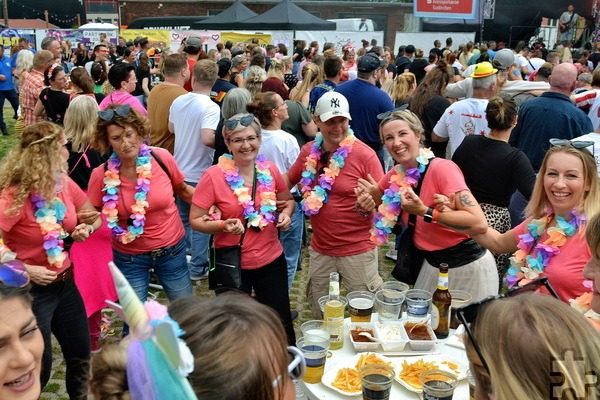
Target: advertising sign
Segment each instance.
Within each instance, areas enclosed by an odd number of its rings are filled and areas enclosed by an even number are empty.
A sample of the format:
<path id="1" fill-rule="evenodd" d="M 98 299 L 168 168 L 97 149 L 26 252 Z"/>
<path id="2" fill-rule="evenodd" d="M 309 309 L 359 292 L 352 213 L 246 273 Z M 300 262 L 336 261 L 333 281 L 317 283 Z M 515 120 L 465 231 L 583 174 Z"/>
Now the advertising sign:
<path id="1" fill-rule="evenodd" d="M 451 18 L 458 19 L 476 19 L 477 3 L 484 0 L 414 0 L 414 16 L 419 17 Z"/>

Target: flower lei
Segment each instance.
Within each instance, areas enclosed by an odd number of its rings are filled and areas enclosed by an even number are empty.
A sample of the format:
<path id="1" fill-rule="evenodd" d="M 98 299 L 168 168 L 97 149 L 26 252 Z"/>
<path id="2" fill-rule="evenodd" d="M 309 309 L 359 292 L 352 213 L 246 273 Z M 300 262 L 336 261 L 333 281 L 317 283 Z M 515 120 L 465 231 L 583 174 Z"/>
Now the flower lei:
<path id="1" fill-rule="evenodd" d="M 230 154 L 224 154 L 219 159 L 218 166 L 224 174 L 226 181 L 235 195 L 237 196 L 238 204 L 242 206 L 244 210 L 244 218 L 248 221 L 246 226 L 255 227 L 261 230 L 269 224 L 275 222 L 276 198 L 276 194 L 274 188 L 274 182 L 265 155 L 258 155 L 255 160 L 257 192 L 260 196 L 260 206 L 259 211 L 256 210 L 255 203 L 251 196 L 250 189 L 245 186 L 243 178 L 239 175 L 239 170 Z"/>
<path id="2" fill-rule="evenodd" d="M 373 226 L 371 230 L 371 241 L 380 245 L 386 243 L 388 237 L 396 223 L 401 209 L 401 205 L 400 188 L 416 187 L 421 177 L 422 172 L 425 170 L 431 159 L 435 157 L 434 153 L 430 149 L 420 148 L 419 155 L 416 159 L 418 163 L 417 167 L 406 170 L 400 164 L 394 167 L 396 173 L 390 176 L 389 186 L 384 192 L 382 196 L 382 202 L 377 211 L 373 219 Z"/>
<path id="3" fill-rule="evenodd" d="M 118 213 L 117 206 L 119 187 L 121 181 L 119 177 L 121 162 L 117 154 L 113 151 L 109 159 L 105 173 L 103 191 L 107 193 L 102 198 L 103 204 L 102 213 L 107 216 L 108 227 L 111 229 L 111 236 L 124 244 L 130 243 L 138 237 L 143 234 L 146 221 L 146 208 L 150 205 L 147 201 L 147 195 L 150 189 L 151 167 L 151 155 L 149 146 L 145 144 L 141 144 L 136 162 L 136 172 L 138 176 L 135 187 L 137 191 L 134 196 L 135 202 L 131 207 L 131 215 L 132 225 L 129 225 L 126 230 L 118 224 Z"/>
<path id="4" fill-rule="evenodd" d="M 323 153 L 321 148 L 323 141 L 323 137 L 321 133 L 318 134 L 312 144 L 310 152 L 306 158 L 305 169 L 302 173 L 302 177 L 300 181 L 302 194 L 304 198 L 300 203 L 305 214 L 309 216 L 318 214 L 320 210 L 328 200 L 328 195 L 327 191 L 331 190 L 336 178 L 345 164 L 345 160 L 351 152 L 356 139 L 352 130 L 348 128 L 348 136 L 341 141 L 339 146 L 335 151 L 330 158 L 329 166 L 324 168 L 324 172 L 319 177 L 317 185 L 311 186 L 315 183 L 317 171 L 316 167 Z"/>
<path id="5" fill-rule="evenodd" d="M 43 246 L 46 252 L 48 262 L 51 267 L 60 268 L 66 258 L 66 252 L 64 252 L 64 246 L 63 239 L 69 236 L 63 227 L 63 223 L 67 209 L 65 205 L 57 195 L 52 201 L 47 201 L 37 193 L 31 195 L 31 200 L 33 204 L 34 214 L 36 221 L 40 226 L 44 241 Z"/>
<path id="6" fill-rule="evenodd" d="M 519 237 L 518 249 L 510 259 L 510 266 L 505 277 L 506 283 L 510 289 L 517 284 L 524 284 L 536 278 L 541 274 L 552 257 L 560 253 L 560 247 L 566 243 L 567 239 L 575 234 L 581 225 L 585 223 L 586 219 L 585 215 L 574 211 L 569 214 L 570 220 L 566 221 L 562 216 L 555 216 L 556 220 L 556 225 L 547 229 L 548 237 L 543 243 L 536 243 L 545 231 L 548 224 L 552 219 L 554 215 L 553 210 L 549 208 L 545 217 L 531 220 L 527 225 L 527 231 Z"/>

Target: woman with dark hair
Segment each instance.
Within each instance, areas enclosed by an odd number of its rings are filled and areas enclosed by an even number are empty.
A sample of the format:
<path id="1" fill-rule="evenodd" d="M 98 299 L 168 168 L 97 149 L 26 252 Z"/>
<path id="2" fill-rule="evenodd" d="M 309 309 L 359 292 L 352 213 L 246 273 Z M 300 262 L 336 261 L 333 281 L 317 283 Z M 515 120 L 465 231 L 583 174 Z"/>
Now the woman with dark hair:
<path id="1" fill-rule="evenodd" d="M 103 87 L 108 77 L 106 70 L 106 64 L 102 62 L 93 62 L 90 68 L 90 75 L 94 82 L 94 93 L 103 93 Z"/>
<path id="2" fill-rule="evenodd" d="M 55 64 L 46 68 L 44 75 L 44 83 L 47 87 L 40 92 L 39 99 L 34 109 L 33 114 L 37 117 L 41 117 L 45 112 L 49 121 L 62 125 L 65 113 L 68 107 L 70 100 L 70 96 L 66 91 L 68 84 L 68 80 L 64 70 L 60 65 Z"/>
<path id="3" fill-rule="evenodd" d="M 111 85 L 115 90 L 107 96 L 104 99 L 99 105 L 100 109 L 103 110 L 107 109 L 110 105 L 115 105 L 127 104 L 144 116 L 147 116 L 147 111 L 139 100 L 131 94 L 135 89 L 137 82 L 134 65 L 126 64 L 117 64 L 112 66 L 108 75 L 108 79 Z"/>
<path id="4" fill-rule="evenodd" d="M 76 60 L 75 65 L 78 66 L 84 67 L 86 63 L 90 61 L 88 53 L 88 51 L 86 48 L 84 43 L 80 42 L 77 44 L 77 48 L 75 52 Z"/>
<path id="5" fill-rule="evenodd" d="M 135 75 L 137 80 L 135 90 L 130 94 L 139 100 L 142 105 L 146 106 L 147 102 L 147 98 L 150 92 L 150 87 L 151 67 L 149 61 L 148 55 L 143 51 L 140 55 L 137 68 L 135 70 Z"/>

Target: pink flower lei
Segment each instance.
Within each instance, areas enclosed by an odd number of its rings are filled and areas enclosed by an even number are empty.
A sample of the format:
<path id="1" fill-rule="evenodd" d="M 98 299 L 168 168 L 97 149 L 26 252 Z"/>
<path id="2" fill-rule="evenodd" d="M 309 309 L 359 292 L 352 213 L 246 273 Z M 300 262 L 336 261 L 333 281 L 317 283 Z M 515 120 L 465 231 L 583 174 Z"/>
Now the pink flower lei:
<path id="1" fill-rule="evenodd" d="M 318 184 L 313 186 L 315 182 L 317 172 L 316 167 L 323 153 L 322 149 L 323 137 L 321 133 L 318 134 L 312 144 L 310 152 L 306 158 L 305 167 L 300 181 L 301 189 L 304 198 L 301 202 L 301 206 L 306 215 L 310 216 L 318 214 L 320 210 L 328 200 L 328 190 L 331 190 L 339 173 L 345 164 L 345 160 L 351 152 L 356 139 L 352 130 L 348 128 L 348 136 L 341 141 L 339 146 L 331 156 L 328 167 L 324 168 L 323 172 L 318 179 Z"/>
<path id="2" fill-rule="evenodd" d="M 33 204 L 34 215 L 40 227 L 44 240 L 43 247 L 46 252 L 49 265 L 55 268 L 60 268 L 66 258 L 66 252 L 64 252 L 64 246 L 63 239 L 70 235 L 64 230 L 63 225 L 67 208 L 60 198 L 56 195 L 52 200 L 47 201 L 40 195 L 36 193 L 31 195 L 31 200 Z"/>
<path id="3" fill-rule="evenodd" d="M 149 146 L 145 144 L 141 144 L 136 162 L 136 172 L 138 176 L 135 187 L 137 191 L 134 196 L 135 202 L 131 207 L 131 213 L 130 217 L 132 224 L 125 229 L 118 224 L 118 213 L 117 206 L 119 187 L 121 183 L 120 176 L 120 171 L 121 161 L 118 156 L 114 151 L 109 159 L 105 173 L 103 190 L 105 194 L 102 199 L 103 203 L 102 213 L 107 216 L 108 227 L 111 229 L 111 236 L 124 244 L 130 243 L 138 237 L 143 234 L 146 221 L 146 209 L 149 205 L 147 201 L 147 195 L 150 189 L 151 167 L 151 155 Z"/>
<path id="4" fill-rule="evenodd" d="M 396 173 L 390 176 L 389 186 L 384 192 L 382 196 L 382 202 L 377 211 L 373 219 L 373 226 L 371 230 L 371 241 L 380 245 L 386 243 L 388 237 L 396 223 L 401 209 L 401 202 L 400 191 L 401 187 L 415 187 L 417 186 L 423 172 L 430 161 L 435 156 L 430 149 L 420 148 L 419 155 L 416 159 L 418 163 L 417 167 L 406 170 L 400 165 L 394 167 Z"/>
<path id="5" fill-rule="evenodd" d="M 230 154 L 224 154 L 219 158 L 218 165 L 231 189 L 238 199 L 238 204 L 242 206 L 244 210 L 244 217 L 247 221 L 247 226 L 257 228 L 261 230 L 271 223 L 275 222 L 276 198 L 276 194 L 274 188 L 274 182 L 269 168 L 269 164 L 264 155 L 258 155 L 255 160 L 257 192 L 260 198 L 260 209 L 257 211 L 249 189 L 244 185 L 244 181 L 239 173 L 239 169 L 235 164 Z"/>

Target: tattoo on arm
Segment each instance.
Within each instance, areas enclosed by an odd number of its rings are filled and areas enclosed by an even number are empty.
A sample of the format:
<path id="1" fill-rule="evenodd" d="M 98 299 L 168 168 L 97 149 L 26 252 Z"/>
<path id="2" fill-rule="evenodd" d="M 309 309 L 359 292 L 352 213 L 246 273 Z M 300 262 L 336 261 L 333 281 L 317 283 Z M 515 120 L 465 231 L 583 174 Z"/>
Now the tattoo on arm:
<path id="1" fill-rule="evenodd" d="M 459 195 L 459 200 L 462 207 L 467 207 L 474 206 L 473 201 L 472 203 L 471 197 L 469 193 L 464 193 Z"/>
<path id="2" fill-rule="evenodd" d="M 458 225 L 445 223 L 440 223 L 443 225 L 449 228 L 462 231 L 463 230 L 467 230 L 471 228 L 471 226 L 462 225 Z"/>

